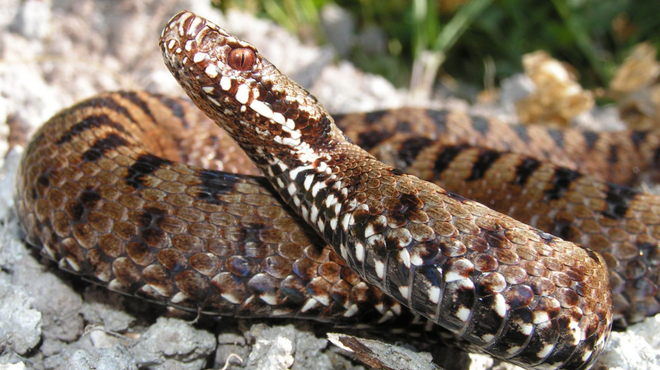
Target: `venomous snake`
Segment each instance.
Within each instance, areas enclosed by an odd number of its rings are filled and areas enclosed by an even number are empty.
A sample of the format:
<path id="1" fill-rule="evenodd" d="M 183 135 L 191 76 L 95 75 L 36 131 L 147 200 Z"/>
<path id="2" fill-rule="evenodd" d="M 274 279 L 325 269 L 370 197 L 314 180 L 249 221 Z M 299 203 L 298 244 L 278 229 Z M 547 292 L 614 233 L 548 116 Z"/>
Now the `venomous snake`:
<path id="1" fill-rule="evenodd" d="M 458 113 L 413 110 L 345 117 L 346 135 L 393 165 L 385 165 L 348 141 L 316 99 L 269 64 L 254 48 L 202 18 L 183 11 L 169 21 L 160 40 L 166 63 L 195 103 L 237 142 L 269 179 L 219 171 L 239 169 L 250 174 L 246 157 L 237 157 L 216 168 L 203 169 L 216 145 L 233 148 L 227 139 L 185 101 L 138 92 L 106 94 L 83 102 L 56 115 L 36 134 L 25 152 L 17 187 L 18 212 L 28 240 L 61 266 L 114 290 L 187 309 L 241 317 L 301 317 L 337 323 L 389 324 L 403 318 L 419 322 L 421 317 L 437 323 L 494 356 L 528 367 L 587 368 L 605 345 L 613 318 L 633 322 L 658 311 L 657 198 L 587 176 L 600 165 L 574 167 L 555 150 L 559 142 L 570 158 L 578 145 L 610 154 L 610 158 L 644 167 L 656 161 L 657 138 L 637 132 L 628 136 L 580 134 L 507 126 Z M 521 223 L 456 194 L 407 174 L 395 167 L 433 181 L 554 234 L 590 247 L 601 255 Z M 466 128 L 485 137 L 500 134 L 519 139 L 484 147 L 479 135 L 465 137 Z M 634 173 L 616 168 L 604 180 L 632 181 Z M 539 161 L 539 157 L 558 161 L 563 167 Z M 362 118 L 367 124 L 357 128 L 351 121 Z"/>

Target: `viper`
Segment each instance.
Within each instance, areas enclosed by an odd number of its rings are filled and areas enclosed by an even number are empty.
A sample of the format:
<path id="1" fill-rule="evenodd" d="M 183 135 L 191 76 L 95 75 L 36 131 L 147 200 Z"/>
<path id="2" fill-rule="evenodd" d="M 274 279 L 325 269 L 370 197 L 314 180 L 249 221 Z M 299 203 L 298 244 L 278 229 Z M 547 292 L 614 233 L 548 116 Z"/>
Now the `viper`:
<path id="1" fill-rule="evenodd" d="M 572 369 L 589 368 L 605 345 L 612 323 L 634 322 L 658 312 L 658 198 L 607 181 L 632 182 L 637 171 L 655 164 L 658 138 L 646 132 L 612 135 L 513 126 L 456 112 L 413 109 L 342 117 L 336 122 L 309 92 L 279 72 L 254 47 L 190 12 L 176 14 L 164 29 L 160 43 L 166 65 L 197 107 L 227 134 L 202 117 L 186 100 L 139 92 L 108 93 L 86 100 L 55 115 L 34 136 L 23 156 L 17 187 L 17 209 L 29 242 L 64 268 L 117 291 L 189 310 L 239 317 L 281 317 L 308 318 L 342 325 L 387 326 L 427 323 L 424 330 L 434 334 L 442 326 L 481 351 L 528 368 L 539 366 Z M 595 171 L 614 162 L 616 168 L 598 178 Z M 604 161 L 590 157 L 593 151 L 609 154 Z M 507 137 L 498 143 L 486 144 L 488 137 Z M 371 154 L 353 143 L 361 143 Z"/>

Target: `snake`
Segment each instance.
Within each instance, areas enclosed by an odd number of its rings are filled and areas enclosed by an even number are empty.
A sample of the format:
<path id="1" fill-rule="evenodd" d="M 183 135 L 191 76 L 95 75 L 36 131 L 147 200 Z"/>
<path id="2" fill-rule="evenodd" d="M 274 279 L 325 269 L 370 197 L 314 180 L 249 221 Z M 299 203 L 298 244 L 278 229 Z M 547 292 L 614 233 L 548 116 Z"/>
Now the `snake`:
<path id="1" fill-rule="evenodd" d="M 308 91 L 281 73 L 252 46 L 205 19 L 185 11 L 174 16 L 164 28 L 160 42 L 165 63 L 192 101 L 137 91 L 100 94 L 59 112 L 38 130 L 25 149 L 17 179 L 16 206 L 28 242 L 63 268 L 115 291 L 188 310 L 217 315 L 254 318 L 301 318 L 354 327 L 421 327 L 429 336 L 446 329 L 474 349 L 526 368 L 584 369 L 592 365 L 605 345 L 613 323 L 633 323 L 658 312 L 658 216 L 660 201 L 654 196 L 607 182 L 633 183 L 638 172 L 656 164 L 659 142 L 652 133 L 613 134 L 555 130 L 511 125 L 458 112 L 411 109 L 332 117 Z M 600 163 L 591 152 L 608 153 Z M 595 174 L 602 168 L 611 168 L 604 176 Z"/>

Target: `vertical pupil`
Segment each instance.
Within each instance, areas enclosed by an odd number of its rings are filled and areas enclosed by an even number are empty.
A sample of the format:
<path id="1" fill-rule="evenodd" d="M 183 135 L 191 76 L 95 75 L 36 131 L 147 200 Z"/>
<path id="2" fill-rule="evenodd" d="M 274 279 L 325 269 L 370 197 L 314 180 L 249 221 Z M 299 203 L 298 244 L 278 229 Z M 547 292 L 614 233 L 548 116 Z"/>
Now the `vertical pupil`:
<path id="1" fill-rule="evenodd" d="M 250 49 L 242 48 L 237 48 L 230 51 L 229 58 L 229 62 L 232 68 L 242 71 L 246 71 L 253 67 L 254 63 L 254 53 Z"/>

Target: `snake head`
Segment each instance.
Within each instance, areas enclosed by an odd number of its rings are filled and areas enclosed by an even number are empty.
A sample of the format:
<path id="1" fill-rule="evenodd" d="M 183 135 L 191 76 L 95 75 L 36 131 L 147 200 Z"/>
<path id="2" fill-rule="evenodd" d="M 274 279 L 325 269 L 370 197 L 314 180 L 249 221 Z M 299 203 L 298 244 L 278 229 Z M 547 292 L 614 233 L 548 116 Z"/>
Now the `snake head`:
<path id="1" fill-rule="evenodd" d="M 285 76 L 250 44 L 237 38 L 211 22 L 190 12 L 184 11 L 175 15 L 168 23 L 161 36 L 160 44 L 166 65 L 196 105 L 225 130 L 249 153 L 257 164 L 264 161 L 254 157 L 268 153 L 287 153 L 288 160 L 294 160 L 298 163 L 313 163 L 324 149 L 343 136 L 328 113 L 308 91 Z"/>

